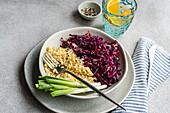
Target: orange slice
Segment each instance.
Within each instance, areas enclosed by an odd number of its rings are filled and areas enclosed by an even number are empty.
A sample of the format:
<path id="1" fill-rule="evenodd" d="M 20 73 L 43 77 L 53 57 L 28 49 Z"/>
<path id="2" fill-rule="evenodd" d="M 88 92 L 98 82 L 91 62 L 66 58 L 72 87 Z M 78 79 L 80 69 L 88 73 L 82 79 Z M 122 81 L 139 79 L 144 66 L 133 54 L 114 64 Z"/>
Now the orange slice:
<path id="1" fill-rule="evenodd" d="M 121 14 L 120 15 L 120 16 L 124 16 L 132 14 L 131 13 L 131 11 L 129 9 L 125 11 Z"/>
<path id="2" fill-rule="evenodd" d="M 120 0 L 109 0 L 106 6 L 106 10 L 112 14 L 119 15 L 120 13 L 120 3 L 119 5 Z"/>

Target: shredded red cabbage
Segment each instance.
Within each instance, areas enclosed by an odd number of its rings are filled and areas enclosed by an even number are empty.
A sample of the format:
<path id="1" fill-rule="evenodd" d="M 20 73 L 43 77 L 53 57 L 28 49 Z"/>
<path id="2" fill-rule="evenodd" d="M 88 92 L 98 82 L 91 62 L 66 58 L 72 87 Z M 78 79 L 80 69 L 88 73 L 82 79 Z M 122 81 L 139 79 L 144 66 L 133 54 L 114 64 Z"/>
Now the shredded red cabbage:
<path id="1" fill-rule="evenodd" d="M 98 36 L 93 36 L 87 31 L 88 32 L 84 35 L 74 35 L 70 34 L 68 40 L 63 40 L 65 39 L 61 38 L 62 43 L 61 47 L 73 49 L 73 50 L 77 56 L 84 59 L 84 66 L 88 66 L 94 74 L 94 77 L 96 77 L 98 82 L 101 82 L 101 84 L 106 84 L 109 86 L 110 86 L 115 83 L 118 82 L 122 73 L 121 69 L 119 69 L 120 65 L 119 60 L 120 60 L 119 55 L 119 49 L 120 45 L 116 42 L 118 41 L 110 42 L 110 43 L 107 41 L 103 41 L 103 38 L 102 38 Z"/>

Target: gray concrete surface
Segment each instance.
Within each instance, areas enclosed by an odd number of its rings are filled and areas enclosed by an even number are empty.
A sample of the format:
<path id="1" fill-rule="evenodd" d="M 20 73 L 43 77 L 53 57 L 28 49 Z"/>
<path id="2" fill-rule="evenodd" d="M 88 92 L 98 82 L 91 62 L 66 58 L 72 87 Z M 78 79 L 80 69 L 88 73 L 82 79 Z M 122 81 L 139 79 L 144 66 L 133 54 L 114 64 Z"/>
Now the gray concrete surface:
<path id="1" fill-rule="evenodd" d="M 38 102 L 33 96 L 29 90 L 24 77 L 24 72 L 23 67 L 24 61 L 27 55 L 32 48 L 39 42 L 44 38 L 60 30 L 74 27 L 85 26 L 89 26 L 96 27 L 103 30 L 102 18 L 100 17 L 93 21 L 87 21 L 81 18 L 77 11 L 77 6 L 84 0 L 0 0 L 0 43 L 1 47 L 0 52 L 0 92 L 0 113 L 50 113 L 51 111 L 47 109 Z M 130 27 L 126 33 L 117 39 L 121 42 L 130 54 L 132 55 L 137 42 L 141 36 L 145 36 L 153 40 L 163 47 L 166 51 L 170 53 L 170 16 L 169 18 L 170 10 L 170 0 L 138 0 L 138 10 L 132 23 Z M 150 113 L 170 113 L 170 108 L 169 106 L 170 102 L 170 79 L 167 79 L 149 98 L 149 109 L 148 107 Z M 101 4 L 101 0 L 96 1 Z"/>

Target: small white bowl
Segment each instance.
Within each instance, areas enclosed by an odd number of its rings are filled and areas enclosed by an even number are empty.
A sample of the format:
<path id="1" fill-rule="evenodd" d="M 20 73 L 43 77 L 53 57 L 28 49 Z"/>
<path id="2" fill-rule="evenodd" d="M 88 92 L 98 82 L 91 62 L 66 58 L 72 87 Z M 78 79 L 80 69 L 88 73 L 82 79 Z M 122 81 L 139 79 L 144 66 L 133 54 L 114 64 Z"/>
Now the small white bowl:
<path id="1" fill-rule="evenodd" d="M 97 2 L 89 1 L 84 1 L 86 2 L 81 3 L 78 8 L 78 11 L 82 17 L 88 20 L 93 20 L 98 17 L 101 13 L 101 7 Z M 82 10 L 84 8 L 94 8 L 94 9 L 97 13 L 97 15 L 95 16 L 89 16 L 85 15 L 81 12 L 81 8 Z"/>

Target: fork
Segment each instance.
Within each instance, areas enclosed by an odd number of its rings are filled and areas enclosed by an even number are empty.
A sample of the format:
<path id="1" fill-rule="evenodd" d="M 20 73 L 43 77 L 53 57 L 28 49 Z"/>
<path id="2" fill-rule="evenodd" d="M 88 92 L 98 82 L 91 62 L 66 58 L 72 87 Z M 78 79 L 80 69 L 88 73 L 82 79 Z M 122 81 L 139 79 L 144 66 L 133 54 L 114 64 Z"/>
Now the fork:
<path id="1" fill-rule="evenodd" d="M 86 85 L 94 91 L 98 93 L 98 94 L 102 96 L 108 100 L 121 108 L 126 111 L 126 109 L 117 103 L 107 96 L 102 92 L 95 87 L 93 86 L 89 83 L 77 76 L 69 71 L 66 70 L 66 66 L 60 64 L 60 62 L 59 62 L 54 58 L 53 57 L 51 54 L 47 53 L 45 55 L 44 53 L 43 59 L 46 64 L 47 64 L 50 69 L 58 74 L 65 73 L 65 72 L 68 73 L 74 77 L 78 80 L 85 84 Z"/>

